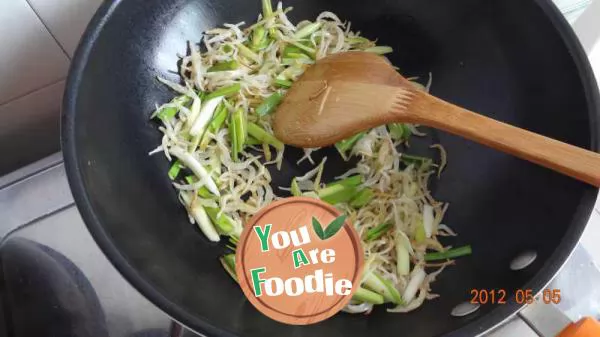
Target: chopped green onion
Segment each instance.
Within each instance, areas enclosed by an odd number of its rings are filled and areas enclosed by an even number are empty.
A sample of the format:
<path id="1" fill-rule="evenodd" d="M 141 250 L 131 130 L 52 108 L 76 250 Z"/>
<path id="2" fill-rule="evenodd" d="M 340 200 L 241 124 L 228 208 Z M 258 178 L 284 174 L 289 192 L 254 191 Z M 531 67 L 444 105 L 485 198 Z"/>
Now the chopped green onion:
<path id="1" fill-rule="evenodd" d="M 354 197 L 356 193 L 356 188 L 351 186 L 346 186 L 338 184 L 332 185 L 319 190 L 317 193 L 320 199 L 328 203 L 333 205 L 341 203 L 350 201 Z"/>
<path id="2" fill-rule="evenodd" d="M 216 184 L 212 178 L 208 173 L 201 163 L 190 154 L 177 147 L 173 147 L 168 150 L 172 155 L 176 157 L 199 178 L 202 180 L 209 191 L 218 196 L 220 196 L 219 190 Z"/>
<path id="3" fill-rule="evenodd" d="M 404 154 L 402 154 L 400 159 L 404 164 L 408 165 L 413 164 L 417 165 L 421 165 L 428 162 L 432 162 L 432 159 L 425 157 L 416 156 Z"/>
<path id="4" fill-rule="evenodd" d="M 245 57 L 255 62 L 256 63 L 260 63 L 260 60 L 259 55 L 254 52 L 242 44 L 240 44 L 236 47 L 238 47 L 238 50 L 241 56 Z"/>
<path id="5" fill-rule="evenodd" d="M 275 79 L 274 82 L 276 85 L 285 88 L 290 88 L 292 86 L 293 82 L 287 80 L 279 79 Z"/>
<path id="6" fill-rule="evenodd" d="M 167 107 L 162 109 L 161 109 L 159 113 L 156 115 L 161 119 L 169 119 L 175 117 L 176 113 L 177 115 L 178 109 L 175 107 Z"/>
<path id="7" fill-rule="evenodd" d="M 364 132 L 361 132 L 349 138 L 343 140 L 336 143 L 335 146 L 339 153 L 345 158 L 347 152 L 353 148 L 354 146 L 365 134 Z"/>
<path id="8" fill-rule="evenodd" d="M 398 234 L 396 237 L 396 255 L 397 261 L 396 266 L 397 274 L 400 276 L 407 276 L 410 272 L 410 257 L 409 252 L 406 246 L 402 243 L 401 239 Z M 406 244 L 410 245 L 409 240 Z"/>
<path id="9" fill-rule="evenodd" d="M 289 42 L 294 46 L 295 46 L 303 51 L 309 56 L 313 59 L 317 58 L 316 57 L 316 50 L 313 48 L 312 48 L 300 43 L 292 41 L 293 42 Z"/>
<path id="10" fill-rule="evenodd" d="M 224 53 L 231 53 L 229 52 L 233 51 L 233 47 L 229 44 L 224 44 L 222 47 Z"/>
<path id="11" fill-rule="evenodd" d="M 209 125 L 209 131 L 214 134 L 216 134 L 221 128 L 223 124 L 227 118 L 228 111 L 227 107 L 223 104 L 219 107 L 214 115 L 212 120 Z"/>
<path id="12" fill-rule="evenodd" d="M 205 132 L 206 128 L 211 121 L 215 112 L 215 111 L 220 104 L 223 99 L 223 96 L 219 96 L 212 98 L 207 98 L 202 105 L 199 113 L 197 117 L 193 122 L 189 132 L 190 136 L 200 136 Z"/>
<path id="13" fill-rule="evenodd" d="M 248 137 L 246 141 L 246 144 L 249 145 L 261 145 L 264 143 L 262 143 L 253 137 L 249 136 Z"/>
<path id="14" fill-rule="evenodd" d="M 349 37 L 345 39 L 347 43 L 352 44 L 350 45 L 361 44 L 369 44 L 372 42 L 366 38 L 358 36 L 354 37 Z"/>
<path id="15" fill-rule="evenodd" d="M 401 295 L 398 291 L 390 281 L 382 277 L 374 272 L 370 272 L 364 280 L 364 286 L 369 289 L 383 296 L 386 302 L 391 302 L 395 304 L 401 304 L 403 303 Z"/>
<path id="16" fill-rule="evenodd" d="M 168 176 L 169 176 L 171 180 L 174 180 L 178 175 L 182 167 L 180 162 L 179 161 L 175 161 L 175 162 L 171 167 L 168 172 Z"/>
<path id="17" fill-rule="evenodd" d="M 417 243 L 421 243 L 425 241 L 426 237 L 426 235 L 424 225 L 422 219 L 419 219 L 416 226 L 414 234 L 414 238 Z"/>
<path id="18" fill-rule="evenodd" d="M 272 16 L 273 15 L 273 11 L 272 7 L 271 0 L 262 0 L 262 4 L 263 16 L 264 18 L 268 18 Z"/>
<path id="19" fill-rule="evenodd" d="M 257 26 L 252 33 L 251 44 L 253 50 L 261 50 L 267 40 L 267 33 L 264 27 L 262 26 Z"/>
<path id="20" fill-rule="evenodd" d="M 329 184 L 327 184 L 327 186 L 340 185 L 352 187 L 356 187 L 362 184 L 363 180 L 361 175 L 355 175 L 348 177 L 334 182 Z"/>
<path id="21" fill-rule="evenodd" d="M 265 143 L 262 144 L 263 151 L 265 158 L 266 161 L 271 161 L 271 157 L 272 157 L 269 145 Z"/>
<path id="22" fill-rule="evenodd" d="M 322 24 L 321 22 L 315 22 L 306 25 L 296 32 L 293 37 L 296 39 L 301 39 L 309 36 L 321 28 Z"/>
<path id="23" fill-rule="evenodd" d="M 218 208 L 205 207 L 206 212 L 219 232 L 226 235 L 230 235 L 234 232 L 236 227 L 235 222 L 233 219 L 223 214 L 217 217 L 219 210 Z"/>
<path id="24" fill-rule="evenodd" d="M 228 71 L 237 69 L 239 66 L 238 62 L 234 61 L 230 61 L 226 62 L 221 62 L 217 63 L 209 68 L 208 68 L 207 72 L 211 72 Z"/>
<path id="25" fill-rule="evenodd" d="M 383 223 L 381 224 L 368 230 L 366 234 L 366 242 L 375 240 L 379 238 L 383 235 L 394 226 L 390 223 Z"/>
<path id="26" fill-rule="evenodd" d="M 425 254 L 425 261 L 432 261 L 439 260 L 450 259 L 467 255 L 469 255 L 473 252 L 470 245 L 450 249 L 444 252 L 434 252 Z"/>
<path id="27" fill-rule="evenodd" d="M 206 99 L 210 100 L 210 99 L 222 96 L 230 96 L 237 93 L 241 90 L 241 85 L 238 83 L 229 86 L 223 87 L 222 87 L 211 93 L 206 96 Z"/>
<path id="28" fill-rule="evenodd" d="M 214 199 L 216 196 L 209 191 L 205 186 L 203 186 L 198 189 L 198 195 L 203 198 L 208 199 Z M 198 182 L 197 181 L 196 177 L 192 176 L 186 176 L 185 179 L 188 184 L 192 184 L 196 182 Z"/>
<path id="29" fill-rule="evenodd" d="M 392 139 L 400 141 L 406 141 L 411 135 L 411 131 L 408 127 L 407 125 L 400 123 L 392 123 L 394 124 L 389 124 L 387 125 Z"/>
<path id="30" fill-rule="evenodd" d="M 248 134 L 263 143 L 266 143 L 275 147 L 276 149 L 281 150 L 284 148 L 284 144 L 259 126 L 253 123 L 249 122 L 248 125 Z"/>
<path id="31" fill-rule="evenodd" d="M 188 210 L 191 215 L 200 229 L 210 241 L 216 242 L 220 241 L 220 237 L 215 228 L 211 222 L 204 208 L 198 203 L 193 202 L 193 198 L 191 193 L 183 192 L 180 194 L 188 209 Z"/>
<path id="32" fill-rule="evenodd" d="M 282 96 L 280 93 L 276 92 L 264 100 L 256 109 L 256 113 L 260 116 L 264 116 L 270 114 L 279 104 L 281 102 Z"/>
<path id="33" fill-rule="evenodd" d="M 232 145 L 232 156 L 234 160 L 237 160 L 239 154 L 243 149 L 247 135 L 247 122 L 245 113 L 243 109 L 239 108 L 231 115 L 231 119 L 229 125 L 230 137 Z"/>
<path id="34" fill-rule="evenodd" d="M 294 196 L 301 196 L 302 194 L 302 192 L 296 180 L 296 178 L 293 178 L 291 184 L 291 194 Z"/>
<path id="35" fill-rule="evenodd" d="M 359 208 L 364 206 L 370 202 L 373 198 L 374 194 L 373 190 L 369 188 L 366 188 L 359 191 L 350 202 L 350 206 L 354 207 L 355 208 Z"/>
<path id="36" fill-rule="evenodd" d="M 226 271 L 237 283 L 237 279 L 235 263 L 235 254 L 227 254 L 220 258 L 220 261 Z"/>
<path id="37" fill-rule="evenodd" d="M 373 53 L 381 55 L 387 54 L 393 52 L 393 50 L 391 47 L 387 46 L 376 46 L 374 47 L 366 48 L 364 51 Z"/>
<path id="38" fill-rule="evenodd" d="M 175 117 L 176 115 L 179 110 L 177 107 L 168 107 L 162 109 L 158 112 L 157 117 L 161 119 L 169 119 Z M 189 96 L 182 95 L 182 96 L 177 97 L 172 100 L 171 103 L 185 105 L 189 103 L 191 99 Z"/>
<path id="39" fill-rule="evenodd" d="M 313 191 L 307 191 L 302 193 L 302 196 L 308 197 L 316 199 L 320 199 L 318 195 L 318 194 Z"/>
<path id="40" fill-rule="evenodd" d="M 312 57 L 309 50 L 306 50 L 306 48 L 313 49 L 308 46 L 301 44 L 304 48 L 305 49 L 303 49 L 291 44 L 288 44 L 284 49 L 281 54 L 282 60 L 290 59 L 294 59 L 305 58 L 312 61 Z"/>
<path id="41" fill-rule="evenodd" d="M 312 60 L 309 56 L 303 53 L 288 53 L 286 57 L 282 59 L 282 63 L 289 64 L 293 64 L 297 61 L 294 60 L 300 60 L 302 59 L 307 60 L 307 64 L 309 62 L 313 62 L 310 60 Z"/>
<path id="42" fill-rule="evenodd" d="M 354 292 L 352 299 L 357 301 L 369 303 L 378 305 L 379 304 L 383 304 L 384 300 L 383 296 L 377 293 L 367 289 L 360 287 Z"/>

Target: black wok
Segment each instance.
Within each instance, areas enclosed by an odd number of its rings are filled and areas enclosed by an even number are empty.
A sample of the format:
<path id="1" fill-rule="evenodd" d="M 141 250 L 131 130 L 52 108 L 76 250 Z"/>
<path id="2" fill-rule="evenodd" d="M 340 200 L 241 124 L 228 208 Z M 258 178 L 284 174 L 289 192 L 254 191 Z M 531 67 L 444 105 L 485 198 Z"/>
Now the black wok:
<path id="1" fill-rule="evenodd" d="M 160 134 L 148 117 L 157 103 L 167 101 L 173 94 L 154 79 L 158 74 L 176 80 L 176 53 L 186 54 L 186 40 L 199 41 L 204 30 L 226 22 L 253 21 L 260 10 L 259 0 L 106 0 L 89 26 L 73 61 L 63 106 L 62 140 L 67 172 L 76 202 L 86 223 L 101 248 L 127 280 L 164 311 L 187 326 L 209 336 L 445 336 L 475 336 L 494 327 L 521 308 L 512 295 L 516 289 L 532 289 L 534 294 L 545 286 L 568 258 L 588 220 L 597 192 L 593 187 L 449 134 L 428 129 L 429 137 L 415 142 L 413 151 L 425 151 L 431 142 L 441 142 L 448 150 L 449 164 L 441 180 L 433 185 L 436 197 L 451 204 L 444 222 L 461 234 L 449 244 L 472 244 L 474 253 L 442 273 L 432 290 L 442 295 L 409 315 L 389 314 L 381 307 L 369 316 L 342 314 L 312 326 L 289 326 L 272 321 L 255 310 L 236 285 L 222 269 L 217 259 L 224 247 L 209 243 L 188 220 L 166 175 L 168 164 L 162 155 L 149 157 L 147 153 L 160 143 Z M 287 0 L 285 5 L 294 6 L 292 20 L 311 19 L 324 10 L 331 10 L 368 36 L 396 49 L 390 60 L 407 76 L 433 74 L 433 95 L 508 123 L 585 148 L 598 150 L 598 92 L 587 59 L 568 24 L 549 0 L 375 0 L 366 2 L 355 0 Z M 505 289 L 509 294 L 505 305 L 484 305 L 476 312 L 460 319 L 449 315 L 454 306 L 470 298 L 470 289 Z M 288 185 L 291 177 L 307 170 L 308 166 L 295 167 L 298 151 L 290 151 L 283 171 L 274 174 L 275 185 Z M 538 253 L 535 262 L 522 271 L 510 271 L 509 262 L 527 249 Z M 328 179 L 344 169 L 339 160 L 327 166 Z"/>

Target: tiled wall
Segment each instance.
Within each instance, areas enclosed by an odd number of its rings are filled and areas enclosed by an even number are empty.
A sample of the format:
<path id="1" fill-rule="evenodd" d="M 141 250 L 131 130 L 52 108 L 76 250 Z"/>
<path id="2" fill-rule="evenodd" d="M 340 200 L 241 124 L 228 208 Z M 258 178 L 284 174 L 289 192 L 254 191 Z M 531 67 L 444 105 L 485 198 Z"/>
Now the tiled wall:
<path id="1" fill-rule="evenodd" d="M 75 50 L 80 37 L 90 19 L 102 0 L 0 0 L 0 70 L 0 176 L 51 153 L 58 151 L 60 147 L 59 140 L 60 103 L 70 60 Z"/>

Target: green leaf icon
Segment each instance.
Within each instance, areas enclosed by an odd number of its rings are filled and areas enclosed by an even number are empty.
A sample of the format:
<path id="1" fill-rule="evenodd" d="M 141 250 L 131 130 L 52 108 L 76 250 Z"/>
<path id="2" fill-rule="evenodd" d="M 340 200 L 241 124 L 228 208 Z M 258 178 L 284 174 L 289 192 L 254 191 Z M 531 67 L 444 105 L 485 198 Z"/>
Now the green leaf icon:
<path id="1" fill-rule="evenodd" d="M 315 232 L 320 239 L 322 240 L 326 239 L 324 237 L 324 232 L 322 227 L 319 221 L 314 217 L 312 217 L 312 225 Z"/>
<path id="2" fill-rule="evenodd" d="M 324 239 L 327 239 L 334 236 L 343 226 L 346 219 L 346 215 L 341 215 L 335 219 L 325 228 L 324 235 Z"/>

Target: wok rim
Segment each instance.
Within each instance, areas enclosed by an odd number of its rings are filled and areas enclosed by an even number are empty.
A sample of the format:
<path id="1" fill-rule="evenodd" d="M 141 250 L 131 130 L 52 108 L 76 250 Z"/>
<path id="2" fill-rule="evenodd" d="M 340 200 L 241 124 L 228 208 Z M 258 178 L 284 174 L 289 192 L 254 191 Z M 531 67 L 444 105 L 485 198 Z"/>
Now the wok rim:
<path id="1" fill-rule="evenodd" d="M 227 327 L 218 327 L 191 314 L 163 295 L 149 282 L 143 278 L 121 253 L 112 241 L 103 227 L 93 208 L 85 188 L 78 162 L 79 157 L 75 140 L 76 120 L 76 106 L 80 83 L 94 44 L 104 26 L 123 0 L 106 0 L 101 5 L 90 22 L 77 48 L 70 67 L 62 103 L 61 126 L 61 143 L 67 177 L 76 205 L 90 233 L 107 258 L 125 279 L 138 291 L 172 319 L 196 332 L 209 336 L 238 336 L 226 330 Z M 572 28 L 551 0 L 533 0 L 541 8 L 560 35 L 568 51 L 573 59 L 583 86 L 590 120 L 591 150 L 599 152 L 600 146 L 600 132 L 598 123 L 600 119 L 600 97 L 596 80 L 587 56 Z M 571 255 L 588 223 L 596 201 L 598 189 L 591 189 L 584 193 L 571 224 L 561 242 L 540 270 L 523 288 L 532 289 L 536 294 L 546 287 L 560 270 Z M 525 306 L 512 302 L 508 302 L 481 317 L 476 318 L 454 331 L 443 335 L 447 337 L 470 336 L 479 336 L 501 325 L 521 310 Z"/>

